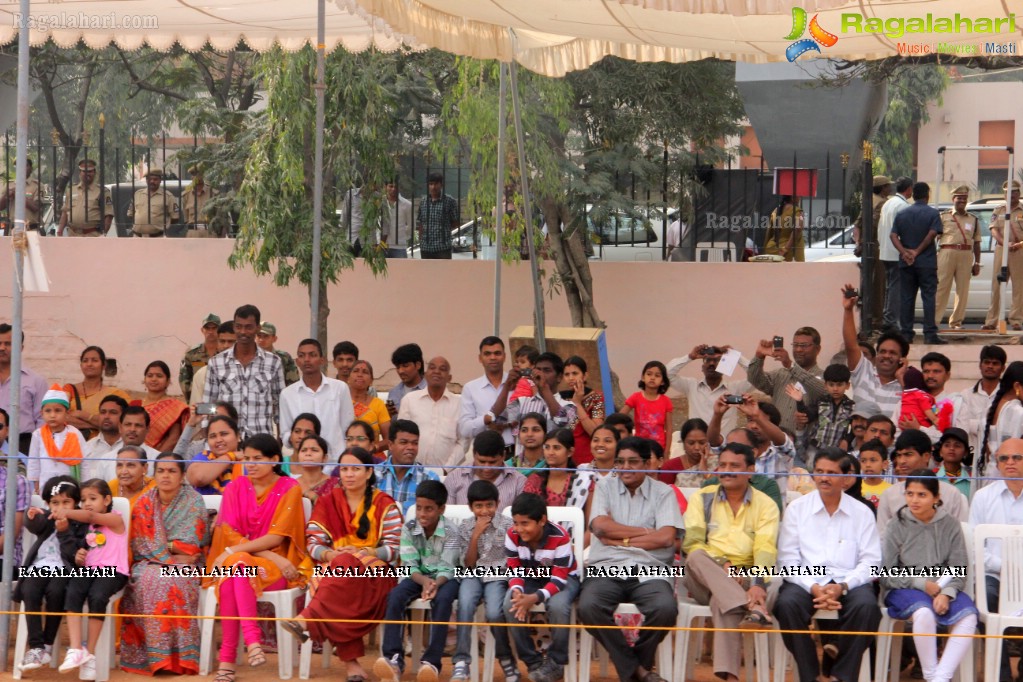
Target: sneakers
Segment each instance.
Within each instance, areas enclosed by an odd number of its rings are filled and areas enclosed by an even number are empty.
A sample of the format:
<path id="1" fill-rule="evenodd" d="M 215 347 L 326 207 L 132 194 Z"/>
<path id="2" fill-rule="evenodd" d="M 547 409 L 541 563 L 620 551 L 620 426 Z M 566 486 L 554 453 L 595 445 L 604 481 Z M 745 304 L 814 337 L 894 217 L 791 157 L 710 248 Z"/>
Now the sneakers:
<path id="1" fill-rule="evenodd" d="M 403 671 L 403 658 L 401 654 L 393 654 L 390 658 L 380 657 L 374 662 L 373 669 L 374 674 L 381 680 L 399 680 Z"/>
<path id="2" fill-rule="evenodd" d="M 438 682 L 439 678 L 439 671 L 433 664 L 423 661 L 420 665 L 416 678 L 417 682 Z"/>
<path id="3" fill-rule="evenodd" d="M 64 660 L 57 670 L 62 673 L 68 672 L 79 667 L 86 661 L 94 658 L 94 656 L 84 649 L 68 649 Z"/>
<path id="4" fill-rule="evenodd" d="M 530 679 L 534 682 L 558 682 L 564 679 L 564 669 L 550 658 L 546 658 L 541 666 L 530 673 Z"/>
<path id="5" fill-rule="evenodd" d="M 97 680 L 96 661 L 94 656 L 83 662 L 80 669 L 79 676 L 80 680 Z"/>
<path id="6" fill-rule="evenodd" d="M 463 682 L 470 679 L 470 664 L 465 662 L 459 662 L 454 664 L 451 679 L 450 677 L 451 682 Z"/>
<path id="7" fill-rule="evenodd" d="M 52 659 L 50 655 L 46 650 L 39 648 L 33 648 L 26 653 L 20 666 L 21 671 L 29 671 L 38 669 L 50 663 Z"/>
<path id="8" fill-rule="evenodd" d="M 502 669 L 505 678 L 505 682 L 520 682 L 521 678 L 517 662 L 512 658 L 499 659 L 499 663 Z"/>

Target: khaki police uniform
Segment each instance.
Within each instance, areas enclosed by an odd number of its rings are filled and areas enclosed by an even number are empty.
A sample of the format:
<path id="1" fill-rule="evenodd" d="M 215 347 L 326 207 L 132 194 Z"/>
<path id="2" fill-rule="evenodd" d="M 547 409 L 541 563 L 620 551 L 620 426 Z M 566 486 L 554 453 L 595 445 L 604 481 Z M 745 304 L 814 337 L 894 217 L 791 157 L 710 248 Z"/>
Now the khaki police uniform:
<path id="1" fill-rule="evenodd" d="M 1023 248 L 1019 248 L 1014 251 L 1010 250 L 1008 261 L 1011 295 L 1011 304 L 1008 315 L 1008 322 L 1012 325 L 1023 325 Z M 1010 230 L 1004 230 L 1005 204 L 1000 204 L 994 208 L 991 229 L 1002 233 L 1004 243 L 1010 245 L 1023 243 L 1023 204 L 1019 204 L 1010 214 Z M 997 279 L 1003 263 L 1003 246 L 996 246 L 995 250 L 992 283 L 992 302 L 985 321 L 985 326 L 992 327 L 996 325 L 1001 311 L 1000 284 Z"/>
<path id="2" fill-rule="evenodd" d="M 38 202 L 40 195 L 40 185 L 37 179 L 31 176 L 26 179 L 26 200 L 34 199 Z M 38 229 L 40 218 L 39 211 L 31 209 L 27 204 L 25 207 L 25 218 L 27 229 Z M 15 219 L 15 208 L 12 194 L 12 199 L 8 202 L 7 209 L 12 227 Z M 15 188 L 15 181 L 8 181 L 6 191 L 11 194 Z"/>
<path id="3" fill-rule="evenodd" d="M 216 190 L 204 184 L 201 190 L 197 190 L 194 182 L 181 193 L 181 207 L 184 217 L 184 222 L 188 225 L 187 238 L 209 238 L 219 236 L 212 231 L 207 212 L 205 207 L 208 200 L 218 195 Z"/>
<path id="4" fill-rule="evenodd" d="M 114 213 L 110 193 L 101 191 L 101 187 L 94 185 L 85 186 L 80 182 L 65 191 L 63 210 L 68 216 L 66 227 L 68 236 L 79 236 L 98 237 L 104 234 L 104 221 L 107 216 L 113 217 Z"/>
<path id="5" fill-rule="evenodd" d="M 955 286 L 955 295 L 953 311 L 949 320 L 949 327 L 953 329 L 961 328 L 966 313 L 970 282 L 975 258 L 975 246 L 979 249 L 981 234 L 977 217 L 964 211 L 961 215 L 952 208 L 941 213 L 942 231 L 938 238 L 938 283 L 935 301 L 935 322 L 939 326 L 946 310 L 953 282 Z M 952 194 L 960 194 L 959 190 L 964 188 L 958 188 Z"/>
<path id="6" fill-rule="evenodd" d="M 168 225 L 178 220 L 180 216 L 179 207 L 176 198 L 161 186 L 155 193 L 150 193 L 148 187 L 136 191 L 132 205 L 128 212 L 128 218 L 133 220 L 133 231 L 137 237 L 162 237 Z"/>

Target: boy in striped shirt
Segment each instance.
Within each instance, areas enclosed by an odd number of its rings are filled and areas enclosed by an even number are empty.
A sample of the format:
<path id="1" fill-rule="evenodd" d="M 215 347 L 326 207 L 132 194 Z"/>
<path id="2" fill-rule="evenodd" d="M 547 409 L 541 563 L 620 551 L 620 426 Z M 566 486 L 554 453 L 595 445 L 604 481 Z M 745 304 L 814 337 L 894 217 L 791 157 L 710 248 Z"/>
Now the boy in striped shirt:
<path id="1" fill-rule="evenodd" d="M 563 527 L 548 521 L 546 502 L 536 494 L 524 493 L 516 497 L 511 508 L 514 525 L 508 532 L 505 544 L 509 577 L 509 590 L 505 599 L 505 611 L 509 621 L 527 622 L 530 608 L 544 603 L 550 624 L 569 624 L 572 604 L 577 597 L 580 589 L 578 568 L 570 535 Z M 520 657 L 527 664 L 530 678 L 534 682 L 556 682 L 564 678 L 564 669 L 568 661 L 569 630 L 561 627 L 552 628 L 552 640 L 545 659 L 537 650 L 527 627 L 512 627 L 510 633 Z"/>

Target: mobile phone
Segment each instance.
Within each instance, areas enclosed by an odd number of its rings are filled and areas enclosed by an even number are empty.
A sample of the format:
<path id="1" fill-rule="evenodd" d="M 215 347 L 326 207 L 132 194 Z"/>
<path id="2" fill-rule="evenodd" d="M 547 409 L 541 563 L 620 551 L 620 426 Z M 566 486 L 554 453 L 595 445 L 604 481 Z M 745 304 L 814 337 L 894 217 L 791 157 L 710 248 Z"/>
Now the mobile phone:
<path id="1" fill-rule="evenodd" d="M 784 344 L 784 339 L 780 336 L 773 336 L 773 347 L 776 349 L 782 349 Z"/>
<path id="2" fill-rule="evenodd" d="M 724 403 L 732 405 L 738 405 L 743 404 L 744 401 L 742 395 L 729 394 L 724 396 Z"/>
<path id="3" fill-rule="evenodd" d="M 845 298 L 854 298 L 859 296 L 859 291 L 856 289 L 845 289 L 843 292 Z"/>
<path id="4" fill-rule="evenodd" d="M 217 407 L 215 403 L 198 403 L 196 406 L 196 414 L 206 416 L 212 416 L 216 414 L 216 407 Z"/>
<path id="5" fill-rule="evenodd" d="M 709 356 L 720 355 L 721 351 L 718 347 L 710 346 L 705 348 L 702 355 Z"/>
<path id="6" fill-rule="evenodd" d="M 532 373 L 532 368 L 525 368 L 519 371 L 520 375 L 520 376 L 528 378 L 529 377 L 531 377 Z"/>

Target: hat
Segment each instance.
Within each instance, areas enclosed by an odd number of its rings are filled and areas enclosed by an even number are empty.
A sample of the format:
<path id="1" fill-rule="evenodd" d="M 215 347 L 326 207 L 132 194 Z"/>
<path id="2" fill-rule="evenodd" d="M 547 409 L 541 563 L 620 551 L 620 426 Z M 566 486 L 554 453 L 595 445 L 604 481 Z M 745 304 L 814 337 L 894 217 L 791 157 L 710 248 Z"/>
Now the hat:
<path id="1" fill-rule="evenodd" d="M 214 324 L 218 326 L 221 324 L 221 318 L 217 315 L 213 313 L 209 313 L 202 321 L 202 326 L 204 327 L 210 324 Z"/>
<path id="2" fill-rule="evenodd" d="M 164 172 L 162 168 L 155 166 L 149 168 L 146 174 L 146 177 L 154 176 L 163 178 Z"/>
<path id="3" fill-rule="evenodd" d="M 1021 185 L 1019 181 L 1013 180 L 1012 183 L 1012 188 L 1014 191 L 1018 191 L 1021 189 Z M 1002 184 L 1002 190 L 1005 191 L 1008 187 L 1008 180 Z"/>
<path id="4" fill-rule="evenodd" d="M 78 167 L 81 169 L 93 169 L 96 167 L 96 163 L 93 159 L 84 158 L 78 162 Z"/>
<path id="5" fill-rule="evenodd" d="M 893 184 L 892 180 L 886 176 L 882 175 L 873 176 L 873 188 L 878 188 Z"/>
<path id="6" fill-rule="evenodd" d="M 954 197 L 958 195 L 969 195 L 970 190 L 967 185 L 961 185 L 952 190 L 951 195 Z"/>
<path id="7" fill-rule="evenodd" d="M 260 327 L 257 333 L 264 334 L 271 336 L 276 336 L 276 329 L 275 325 L 269 322 L 263 322 Z"/>
<path id="8" fill-rule="evenodd" d="M 952 427 L 945 430 L 939 440 L 938 445 L 939 449 L 944 442 L 950 439 L 954 439 L 960 441 L 969 451 L 970 445 L 968 434 L 963 429 L 956 427 Z"/>
<path id="9" fill-rule="evenodd" d="M 67 394 L 59 384 L 53 384 L 45 394 L 41 404 L 42 406 L 46 406 L 48 404 L 59 404 L 69 409 L 70 405 L 69 398 Z"/>
<path id="10" fill-rule="evenodd" d="M 851 416 L 856 416 L 868 419 L 876 415 L 881 414 L 881 409 L 876 403 L 864 401 L 857 401 Z"/>

